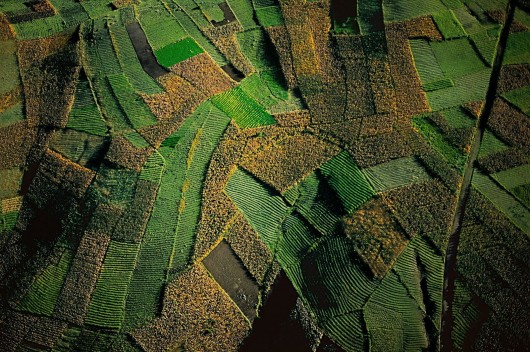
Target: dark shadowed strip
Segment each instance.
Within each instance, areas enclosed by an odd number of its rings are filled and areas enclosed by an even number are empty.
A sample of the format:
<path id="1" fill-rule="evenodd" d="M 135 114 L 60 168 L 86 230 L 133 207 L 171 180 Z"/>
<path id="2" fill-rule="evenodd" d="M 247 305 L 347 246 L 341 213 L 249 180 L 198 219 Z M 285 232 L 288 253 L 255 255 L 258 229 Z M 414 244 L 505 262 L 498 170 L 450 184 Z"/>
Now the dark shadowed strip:
<path id="1" fill-rule="evenodd" d="M 488 120 L 491 115 L 498 88 L 503 58 L 511 24 L 513 22 L 515 7 L 513 0 L 508 2 L 507 17 L 502 30 L 496 51 L 495 59 L 486 98 L 486 102 L 478 120 L 478 125 L 473 143 L 466 163 L 462 185 L 459 194 L 457 209 L 453 221 L 452 233 L 449 238 L 445 259 L 442 321 L 440 334 L 441 352 L 447 352 L 454 351 L 452 337 L 452 330 L 454 323 L 454 318 L 452 310 L 455 286 L 455 280 L 457 276 L 457 258 L 458 248 L 467 202 L 469 197 L 471 181 L 473 176 L 473 167 L 478 154 Z"/>
<path id="2" fill-rule="evenodd" d="M 245 75 L 237 69 L 230 63 L 227 64 L 220 67 L 234 80 L 238 82 L 245 78 Z"/>
<path id="3" fill-rule="evenodd" d="M 223 1 L 223 3 L 218 4 L 219 8 L 223 11 L 224 16 L 224 20 L 220 22 L 213 20 L 210 22 L 216 27 L 218 27 L 227 24 L 231 22 L 236 21 L 236 18 L 234 14 L 227 3 Z"/>
<path id="4" fill-rule="evenodd" d="M 138 22 L 134 22 L 126 26 L 126 29 L 132 42 L 133 46 L 144 71 L 150 75 L 151 77 L 155 79 L 169 72 L 162 66 L 158 62 L 151 48 L 143 31 Z"/>

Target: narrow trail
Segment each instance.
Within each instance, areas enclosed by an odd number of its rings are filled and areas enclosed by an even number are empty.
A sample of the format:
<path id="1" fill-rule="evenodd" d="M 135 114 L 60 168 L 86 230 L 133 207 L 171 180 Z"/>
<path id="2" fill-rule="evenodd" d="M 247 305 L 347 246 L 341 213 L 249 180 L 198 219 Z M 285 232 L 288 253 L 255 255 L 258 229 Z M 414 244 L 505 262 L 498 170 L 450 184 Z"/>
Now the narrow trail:
<path id="1" fill-rule="evenodd" d="M 486 101 L 478 120 L 476 133 L 473 141 L 468 159 L 465 166 L 463 181 L 460 190 L 457 205 L 457 209 L 454 217 L 445 257 L 444 280 L 442 318 L 440 336 L 441 352 L 450 352 L 454 350 L 451 337 L 454 320 L 452 309 L 454 296 L 455 281 L 457 274 L 456 263 L 457 265 L 457 251 L 459 243 L 463 220 L 470 191 L 470 187 L 473 174 L 473 168 L 479 152 L 480 147 L 488 120 L 492 112 L 494 102 L 496 95 L 502 63 L 510 28 L 514 17 L 515 5 L 513 0 L 510 0 L 507 7 L 507 17 L 501 32 L 496 52 L 486 97 Z"/>

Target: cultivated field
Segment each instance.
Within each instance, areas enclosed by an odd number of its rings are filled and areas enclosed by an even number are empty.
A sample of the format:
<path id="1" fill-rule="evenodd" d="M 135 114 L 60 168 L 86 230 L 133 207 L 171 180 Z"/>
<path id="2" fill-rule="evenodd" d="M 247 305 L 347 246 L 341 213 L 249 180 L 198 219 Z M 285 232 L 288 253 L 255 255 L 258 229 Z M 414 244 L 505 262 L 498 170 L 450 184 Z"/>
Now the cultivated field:
<path id="1" fill-rule="evenodd" d="M 528 351 L 530 301 L 530 3 L 526 0 L 31 0 L 0 0 L 0 351 L 270 351 L 274 352 L 377 351 Z"/>

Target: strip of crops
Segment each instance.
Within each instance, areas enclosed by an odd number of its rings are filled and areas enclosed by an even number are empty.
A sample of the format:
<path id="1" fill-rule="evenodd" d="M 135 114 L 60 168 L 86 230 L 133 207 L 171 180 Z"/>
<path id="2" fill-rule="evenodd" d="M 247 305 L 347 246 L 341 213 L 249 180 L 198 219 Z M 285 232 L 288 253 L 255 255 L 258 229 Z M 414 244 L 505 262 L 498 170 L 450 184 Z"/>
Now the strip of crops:
<path id="1" fill-rule="evenodd" d="M 123 134 L 123 137 L 128 141 L 134 146 L 138 148 L 146 148 L 150 145 L 149 144 L 136 130 L 133 130 Z"/>
<path id="2" fill-rule="evenodd" d="M 136 91 L 148 94 L 157 94 L 162 92 L 163 90 L 158 83 L 149 76 L 143 69 L 139 61 L 130 38 L 123 24 L 119 23 L 108 22 L 110 33 L 116 53 L 124 73 L 127 78 Z"/>
<path id="3" fill-rule="evenodd" d="M 318 242 L 307 255 L 302 258 L 299 264 L 284 269 L 299 295 L 307 301 L 319 320 L 324 321 L 334 316 L 347 313 L 357 309 L 361 309 L 377 285 L 363 270 L 354 258 L 352 244 L 345 237 L 334 237 Z"/>
<path id="4" fill-rule="evenodd" d="M 148 107 L 139 95 L 135 93 L 132 87 L 123 73 L 112 75 L 107 76 L 108 81 L 117 100 L 134 129 L 139 129 L 156 123 L 156 119 Z"/>
<path id="5" fill-rule="evenodd" d="M 77 2 L 73 2 L 69 0 L 49 0 L 54 6 L 65 21 L 65 28 L 70 28 L 78 25 L 85 20 L 89 19 L 89 15 L 85 11 L 81 4 Z"/>
<path id="6" fill-rule="evenodd" d="M 363 329 L 363 314 L 361 310 L 357 310 L 346 314 L 336 316 L 326 320 L 323 324 L 326 333 L 348 351 L 360 351 L 365 350 L 365 337 Z M 386 347 L 391 348 L 388 344 Z"/>
<path id="7" fill-rule="evenodd" d="M 284 21 L 280 6 L 269 6 L 267 7 L 263 7 L 255 9 L 257 19 L 260 25 L 264 27 L 280 26 L 284 24 Z"/>
<path id="8" fill-rule="evenodd" d="M 476 120 L 469 117 L 469 115 L 460 107 L 454 107 L 449 109 L 443 110 L 442 113 L 445 119 L 449 125 L 453 128 L 461 128 L 472 127 L 476 125 Z"/>
<path id="9" fill-rule="evenodd" d="M 280 196 L 274 195 L 273 191 L 246 172 L 238 169 L 234 173 L 227 184 L 225 191 L 242 213 L 256 232 L 258 233 L 267 246 L 273 250 L 280 230 L 280 225 L 290 211 L 288 207 Z"/>
<path id="10" fill-rule="evenodd" d="M 427 118 L 419 116 L 421 117 L 413 118 L 413 124 L 425 138 L 428 143 L 439 153 L 444 156 L 451 166 L 460 169 L 462 169 L 466 161 L 466 155 L 448 142 L 439 129 L 431 124 Z"/>
<path id="11" fill-rule="evenodd" d="M 165 169 L 166 164 L 165 159 L 157 149 L 147 160 L 143 167 L 139 177 L 139 179 L 144 180 L 150 181 L 155 183 L 160 184 L 162 175 Z"/>
<path id="12" fill-rule="evenodd" d="M 516 187 L 526 184 L 530 183 L 530 164 L 526 164 L 517 167 L 496 173 L 491 175 L 493 179 L 500 183 L 505 189 L 509 190 Z"/>
<path id="13" fill-rule="evenodd" d="M 108 13 L 110 9 L 109 6 L 109 2 L 111 1 L 81 1 L 80 3 L 81 5 L 85 10 L 88 14 L 91 19 L 95 19 L 100 17 Z"/>
<path id="14" fill-rule="evenodd" d="M 446 10 L 444 3 L 440 0 L 383 0 L 383 7 L 385 15 L 385 21 L 401 21 L 441 11 Z"/>
<path id="15" fill-rule="evenodd" d="M 526 86 L 515 90 L 510 91 L 504 94 L 503 93 L 503 97 L 515 106 L 528 115 L 530 115 L 530 86 Z"/>
<path id="16" fill-rule="evenodd" d="M 32 284 L 29 290 L 22 300 L 18 308 L 25 311 L 35 314 L 51 316 L 53 312 L 59 295 L 70 267 L 73 257 L 73 253 L 69 250 L 65 250 L 61 256 L 60 260 L 56 263 L 50 264 L 35 280 Z"/>
<path id="17" fill-rule="evenodd" d="M 125 310 L 125 306 L 128 288 L 136 262 L 139 246 L 135 244 L 111 241 L 107 251 L 100 275 L 95 287 L 85 320 L 87 324 L 98 326 L 111 329 L 120 329 L 124 318 Z"/>
<path id="18" fill-rule="evenodd" d="M 383 351 L 387 350 L 398 351 L 403 350 L 403 319 L 401 314 L 393 309 L 389 309 L 372 302 L 368 302 L 363 311 L 363 316 L 366 323 L 369 337 L 370 351 Z"/>
<path id="19" fill-rule="evenodd" d="M 519 228 L 530 237 L 530 211 L 527 209 L 511 195 L 501 188 L 489 177 L 477 171 L 475 171 L 473 176 L 472 183 L 475 188 L 487 198 Z"/>
<path id="20" fill-rule="evenodd" d="M 403 343 L 402 350 L 409 351 L 417 351 L 427 347 L 428 343 L 425 328 L 423 324 L 424 316 L 417 301 L 410 296 L 406 287 L 401 283 L 400 279 L 392 270 L 385 278 L 371 297 L 369 302 L 374 303 L 366 306 L 365 310 L 365 314 L 372 317 L 371 320 L 376 324 L 367 326 L 368 332 L 377 327 L 379 322 L 386 318 L 386 310 L 382 310 L 378 307 L 380 306 L 398 313 L 401 318 L 392 322 L 395 330 L 402 328 L 403 334 Z M 384 344 L 378 346 L 374 344 L 372 348 L 379 350 L 384 350 L 385 346 L 384 341 L 378 340 Z M 373 343 L 379 341 L 375 339 L 371 339 Z M 414 271 L 409 274 L 414 276 Z"/>
<path id="21" fill-rule="evenodd" d="M 336 232 L 340 214 L 338 214 L 336 207 L 333 207 L 336 198 L 333 197 L 333 192 L 325 182 L 316 173 L 312 173 L 301 182 L 284 193 L 284 196 L 290 204 L 294 205 L 296 210 L 316 229 L 324 235 L 332 235 Z"/>
<path id="22" fill-rule="evenodd" d="M 172 254 L 169 265 L 170 269 L 178 269 L 187 265 L 191 257 L 195 239 L 195 235 L 200 213 L 202 189 L 211 156 L 230 120 L 226 115 L 207 102 L 209 108 L 208 115 L 202 127 L 197 132 L 192 142 L 187 156 L 186 163 L 188 167 L 186 171 L 186 178 L 182 186 L 181 200 L 179 203 L 178 225 Z"/>
<path id="23" fill-rule="evenodd" d="M 160 2 L 149 2 L 149 3 L 139 8 L 139 17 L 141 26 L 145 33 L 149 43 L 155 52 L 171 44 L 183 39 L 186 35 L 186 31 L 165 7 Z"/>
<path id="24" fill-rule="evenodd" d="M 100 107 L 105 119 L 112 127 L 114 131 L 118 132 L 132 127 L 127 123 L 127 118 L 115 98 L 110 85 L 104 75 L 121 73 L 121 67 L 113 49 L 111 40 L 105 27 L 105 21 L 92 21 L 81 24 L 80 35 L 84 40 L 81 46 L 82 56 L 87 75 L 91 82 Z M 98 40 L 97 44 L 91 43 L 88 39 L 93 35 L 99 35 L 101 40 Z"/>
<path id="25" fill-rule="evenodd" d="M 157 61 L 164 67 L 168 68 L 178 63 L 203 52 L 202 48 L 191 38 L 187 37 L 175 43 L 170 44 L 154 52 L 156 57 L 157 57 Z"/>
<path id="26" fill-rule="evenodd" d="M 2 67 L 2 70 L 0 70 L 0 96 L 2 96 L 10 91 L 20 84 L 19 71 L 17 63 L 16 45 L 14 41 L 4 41 L 0 43 L 0 67 Z"/>
<path id="27" fill-rule="evenodd" d="M 241 24 L 245 30 L 248 29 L 253 28 L 257 26 L 256 22 L 254 20 L 254 10 L 252 5 L 251 0 L 226 0 L 237 19 Z"/>
<path id="28" fill-rule="evenodd" d="M 194 0 L 172 0 L 174 4 L 183 10 L 190 19 L 192 19 L 195 24 L 198 28 L 202 29 L 206 27 L 211 27 L 212 25 L 206 18 L 202 12 L 200 8 Z M 188 30 L 188 26 L 181 22 L 184 28 Z"/>
<path id="29" fill-rule="evenodd" d="M 266 82 L 265 83 L 258 73 L 256 73 L 242 80 L 239 87 L 244 91 L 263 107 L 267 109 L 277 104 L 279 101 L 272 93 L 268 88 Z"/>
<path id="30" fill-rule="evenodd" d="M 427 92 L 428 101 L 433 111 L 437 111 L 446 108 L 460 105 L 467 102 L 483 100 L 484 99 L 489 82 L 491 70 L 485 68 L 484 70 L 460 77 L 453 80 L 454 86 L 448 88 Z"/>
<path id="31" fill-rule="evenodd" d="M 77 85 L 76 90 L 73 107 L 70 111 L 69 120 L 68 118 L 67 127 L 69 128 L 99 136 L 107 136 L 107 127 L 96 104 L 94 96 L 88 80 L 81 78 Z"/>
<path id="32" fill-rule="evenodd" d="M 459 38 L 465 36 L 466 36 L 466 32 L 454 14 L 451 10 L 446 10 L 433 14 L 433 18 L 438 28 L 446 40 L 449 39 Z"/>
<path id="33" fill-rule="evenodd" d="M 166 162 L 160 181 L 159 191 L 141 244 L 138 261 L 131 283 L 127 300 L 125 325 L 131 328 L 140 326 L 147 320 L 154 317 L 158 311 L 160 299 L 167 274 L 167 270 L 174 247 L 182 188 L 186 175 L 183 171 L 191 144 L 197 132 L 208 116 L 208 108 L 204 103 L 187 119 L 177 132 L 166 139 L 159 151 Z"/>
<path id="34" fill-rule="evenodd" d="M 513 64 L 530 63 L 530 52 L 527 47 L 530 47 L 530 32 L 526 31 L 525 32 L 513 33 L 509 35 L 503 62 L 504 65 Z"/>
<path id="35" fill-rule="evenodd" d="M 284 268 L 298 264 L 300 259 L 304 257 L 313 245 L 317 242 L 320 235 L 312 228 L 298 215 L 295 213 L 288 216 L 282 226 L 282 232 L 281 237 L 276 248 L 276 258 Z"/>
<path id="36" fill-rule="evenodd" d="M 183 11 L 174 11 L 173 14 L 180 24 L 193 39 L 214 59 L 216 63 L 220 66 L 227 64 L 226 60 L 216 47 L 204 36 L 197 25 L 192 18 L 188 16 L 187 12 Z"/>
<path id="37" fill-rule="evenodd" d="M 479 153 L 479 158 L 485 157 L 490 154 L 503 151 L 509 148 L 506 144 L 496 137 L 490 130 L 486 129 L 484 133 L 483 138 L 481 142 Z"/>
<path id="38" fill-rule="evenodd" d="M 322 166 L 321 170 L 323 174 L 327 179 L 330 186 L 334 189 L 342 203 L 346 212 L 350 213 L 372 197 L 375 193 L 358 167 L 348 152 L 343 152 Z"/>
<path id="39" fill-rule="evenodd" d="M 454 325 L 452 329 L 452 336 L 455 346 L 462 348 L 464 344 L 467 335 L 472 329 L 475 322 L 479 317 L 479 312 L 477 307 L 473 304 L 471 294 L 463 285 L 460 281 L 455 281 L 455 289 L 454 298 L 452 306 L 454 321 Z"/>
<path id="40" fill-rule="evenodd" d="M 11 212 L 6 212 L 2 213 L 1 217 L 0 228 L 0 232 L 4 232 L 5 231 L 14 229 L 19 213 L 18 211 L 9 211 Z"/>
<path id="41" fill-rule="evenodd" d="M 418 163 L 414 157 L 408 157 L 406 158 L 397 159 L 362 170 L 363 173 L 374 189 L 375 192 L 381 192 L 395 188 L 401 187 L 415 183 L 429 180 L 431 178 L 427 171 Z"/>
<path id="42" fill-rule="evenodd" d="M 500 26 L 497 31 L 490 29 L 484 29 L 483 31 L 470 35 L 470 37 L 475 47 L 478 51 L 482 57 L 485 62 L 488 63 L 488 66 L 492 66 L 498 44 L 499 37 L 500 33 Z"/>
<path id="43" fill-rule="evenodd" d="M 209 21 L 214 21 L 220 23 L 221 21 L 222 23 L 225 18 L 225 16 L 223 10 L 218 6 L 223 2 L 221 1 L 217 1 L 213 0 L 215 1 L 203 1 L 198 4 L 202 12 Z"/>
<path id="44" fill-rule="evenodd" d="M 0 128 L 2 128 L 13 124 L 17 122 L 21 121 L 25 118 L 25 114 L 24 107 L 22 103 L 17 103 L 17 104 L 7 109 L 2 112 L 0 112 Z"/>
<path id="45" fill-rule="evenodd" d="M 217 107 L 225 113 L 237 123 L 240 128 L 250 128 L 264 126 L 274 124 L 276 123 L 275 119 L 261 106 L 239 87 L 236 87 L 232 89 L 215 96 L 211 100 Z"/>
<path id="46" fill-rule="evenodd" d="M 445 77 L 454 79 L 462 76 L 471 74 L 483 70 L 485 66 L 478 56 L 476 52 L 467 38 L 461 38 L 448 41 L 436 42 L 431 42 L 431 47 L 438 63 L 444 73 Z"/>
<path id="47" fill-rule="evenodd" d="M 95 183 L 99 191 L 106 193 L 109 201 L 115 203 L 125 204 L 131 202 L 134 198 L 135 191 L 138 175 L 135 171 L 123 168 L 115 168 L 111 166 L 101 165 Z"/>
<path id="48" fill-rule="evenodd" d="M 267 43 L 268 38 L 262 28 L 257 28 L 249 30 L 237 34 L 237 37 L 241 50 L 250 61 L 255 69 L 259 71 L 267 68 L 271 68 L 273 64 L 273 57 L 271 52 L 275 49 Z"/>
<path id="49" fill-rule="evenodd" d="M 63 18 L 59 15 L 49 17 L 41 18 L 30 21 L 28 21 L 12 24 L 16 34 L 17 39 L 21 40 L 25 40 L 41 38 L 47 37 L 57 33 L 62 32 L 65 28 L 65 22 Z"/>
<path id="50" fill-rule="evenodd" d="M 98 19 L 93 21 L 85 22 L 82 27 L 82 31 L 81 35 L 85 38 L 84 43 L 87 53 L 88 66 L 87 70 L 90 77 L 99 74 L 116 74 L 121 72 L 121 66 L 115 52 L 107 26 L 107 20 Z M 97 42 L 89 40 L 93 36 L 98 36 Z"/>

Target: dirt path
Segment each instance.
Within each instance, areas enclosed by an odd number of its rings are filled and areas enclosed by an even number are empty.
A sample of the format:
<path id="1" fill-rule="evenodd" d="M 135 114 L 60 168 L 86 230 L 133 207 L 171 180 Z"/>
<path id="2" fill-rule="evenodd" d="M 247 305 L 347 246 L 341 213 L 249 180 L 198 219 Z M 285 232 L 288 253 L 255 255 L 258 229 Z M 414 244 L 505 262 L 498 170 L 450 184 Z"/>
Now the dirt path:
<path id="1" fill-rule="evenodd" d="M 473 167 L 478 155 L 481 143 L 488 120 L 491 114 L 497 90 L 502 63 L 509 32 L 510 25 L 513 21 L 515 8 L 514 1 L 510 0 L 507 9 L 507 17 L 499 39 L 489 85 L 486 97 L 485 105 L 479 117 L 476 133 L 465 168 L 463 182 L 460 191 L 457 206 L 457 210 L 454 217 L 451 234 L 448 241 L 448 245 L 445 257 L 442 322 L 440 335 L 441 351 L 446 352 L 454 351 L 451 337 L 454 319 L 452 308 L 454 296 L 454 289 L 457 272 L 456 266 L 457 262 L 457 252 L 463 220 L 470 191 L 471 180 L 473 176 Z"/>

